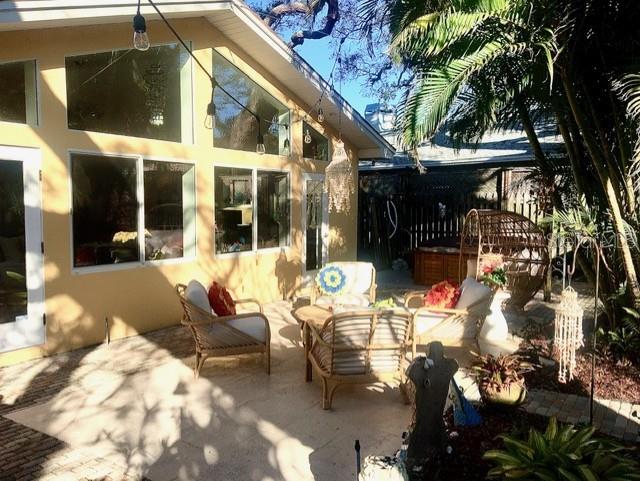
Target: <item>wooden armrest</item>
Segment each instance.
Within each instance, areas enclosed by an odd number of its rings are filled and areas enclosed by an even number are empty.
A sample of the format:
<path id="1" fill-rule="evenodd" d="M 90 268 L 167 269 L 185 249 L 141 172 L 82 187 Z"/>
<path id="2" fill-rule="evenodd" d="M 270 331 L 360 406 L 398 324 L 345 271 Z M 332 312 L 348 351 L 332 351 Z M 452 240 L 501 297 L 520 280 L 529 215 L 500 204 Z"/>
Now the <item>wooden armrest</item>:
<path id="1" fill-rule="evenodd" d="M 425 311 L 435 313 L 439 313 L 453 315 L 467 315 L 469 310 L 465 309 L 444 308 L 440 308 L 429 306 L 424 306 L 417 309 L 415 315 L 419 313 Z"/>
<path id="2" fill-rule="evenodd" d="M 316 342 L 326 348 L 331 349 L 332 345 L 328 343 L 323 339 L 322 338 L 320 333 L 317 328 L 313 325 L 309 323 L 306 324 L 307 328 L 309 329 L 313 339 L 312 340 L 312 348 L 316 343 Z"/>
<path id="3" fill-rule="evenodd" d="M 257 305 L 260 313 L 263 313 L 263 308 L 261 303 L 255 299 L 251 298 L 245 298 L 247 299 L 242 299 L 234 300 L 235 305 L 236 304 L 243 304 L 252 303 Z"/>
<path id="4" fill-rule="evenodd" d="M 424 296 L 424 291 L 412 291 L 405 294 L 404 299 L 404 305 L 405 307 L 409 307 L 409 303 L 413 300 L 417 298 L 423 298 Z"/>

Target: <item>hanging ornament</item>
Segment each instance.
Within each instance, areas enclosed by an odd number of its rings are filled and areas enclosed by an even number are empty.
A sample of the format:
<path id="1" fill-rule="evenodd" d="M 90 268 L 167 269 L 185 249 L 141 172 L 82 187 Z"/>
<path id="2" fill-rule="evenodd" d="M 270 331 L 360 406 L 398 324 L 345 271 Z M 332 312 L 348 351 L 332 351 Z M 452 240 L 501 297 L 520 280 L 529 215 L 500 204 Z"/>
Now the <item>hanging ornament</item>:
<path id="1" fill-rule="evenodd" d="M 570 285 L 562 291 L 560 305 L 556 310 L 555 319 L 555 329 L 553 345 L 553 357 L 559 362 L 558 382 L 565 383 L 573 379 L 576 366 L 576 361 L 575 356 L 578 349 L 584 345 L 582 329 L 583 310 L 578 302 L 577 293 Z"/>
<path id="2" fill-rule="evenodd" d="M 328 194 L 329 200 L 329 208 L 337 212 L 342 212 L 349 213 L 351 206 L 351 198 L 355 191 L 353 167 L 344 147 L 344 144 L 341 139 L 337 143 L 331 161 L 325 170 L 325 190 Z"/>
<path id="3" fill-rule="evenodd" d="M 310 144 L 312 141 L 311 135 L 309 129 L 307 128 L 305 129 L 304 138 L 304 143 L 306 144 Z"/>
<path id="4" fill-rule="evenodd" d="M 145 103 L 149 111 L 149 123 L 154 126 L 160 126 L 164 125 L 164 113 L 166 101 L 166 91 L 167 75 L 162 65 L 158 64 L 154 64 L 147 68 L 144 74 L 145 88 L 146 98 Z"/>
<path id="5" fill-rule="evenodd" d="M 324 122 L 325 118 L 324 113 L 322 107 L 319 107 L 318 110 L 317 115 L 317 119 L 318 123 L 322 124 Z"/>
<path id="6" fill-rule="evenodd" d="M 269 127 L 269 131 L 271 135 L 277 136 L 279 133 L 279 119 L 277 114 L 274 114 Z"/>

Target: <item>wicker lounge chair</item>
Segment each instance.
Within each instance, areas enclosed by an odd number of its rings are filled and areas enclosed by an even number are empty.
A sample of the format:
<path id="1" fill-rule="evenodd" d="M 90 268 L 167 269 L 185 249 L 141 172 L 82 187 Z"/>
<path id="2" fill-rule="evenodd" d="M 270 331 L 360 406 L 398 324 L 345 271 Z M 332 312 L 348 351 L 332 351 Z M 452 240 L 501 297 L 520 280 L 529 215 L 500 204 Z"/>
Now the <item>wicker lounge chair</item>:
<path id="1" fill-rule="evenodd" d="M 439 308 L 423 306 L 424 291 L 409 292 L 405 297 L 405 308 L 410 309 L 416 309 L 413 315 L 414 343 L 427 344 L 432 341 L 439 341 L 446 345 L 452 342 L 471 340 L 476 341 L 486 317 L 489 313 L 495 291 L 471 278 L 467 278 L 461 285 L 462 293 L 455 308 Z"/>
<path id="2" fill-rule="evenodd" d="M 308 325 L 312 335 L 312 344 L 308 355 L 315 372 L 321 376 L 323 386 L 322 405 L 323 409 L 331 409 L 334 393 L 338 386 L 345 384 L 361 383 L 366 384 L 382 381 L 399 380 L 402 394 L 405 395 L 404 386 L 405 380 L 404 376 L 407 353 L 411 345 L 411 315 L 404 311 L 379 311 L 370 309 L 352 312 L 347 312 L 335 314 L 329 318 L 321 329 Z"/>
<path id="3" fill-rule="evenodd" d="M 195 377 L 198 378 L 201 369 L 207 357 L 225 356 L 249 353 L 265 353 L 266 374 L 270 374 L 270 327 L 259 302 L 252 299 L 235 300 L 235 304 L 256 304 L 259 312 L 239 313 L 233 316 L 216 316 L 209 307 L 206 290 L 198 281 L 191 281 L 188 286 L 177 284 L 176 290 L 184 311 L 184 315 L 181 323 L 190 329 L 194 337 L 196 352 L 196 362 L 194 368 Z"/>
<path id="4" fill-rule="evenodd" d="M 310 298 L 311 304 L 326 305 L 344 305 L 366 307 L 375 302 L 376 292 L 376 272 L 373 264 L 366 262 L 331 262 L 324 267 L 337 266 L 344 272 L 346 279 L 346 285 L 339 295 L 335 296 L 323 295 L 314 279 Z"/>

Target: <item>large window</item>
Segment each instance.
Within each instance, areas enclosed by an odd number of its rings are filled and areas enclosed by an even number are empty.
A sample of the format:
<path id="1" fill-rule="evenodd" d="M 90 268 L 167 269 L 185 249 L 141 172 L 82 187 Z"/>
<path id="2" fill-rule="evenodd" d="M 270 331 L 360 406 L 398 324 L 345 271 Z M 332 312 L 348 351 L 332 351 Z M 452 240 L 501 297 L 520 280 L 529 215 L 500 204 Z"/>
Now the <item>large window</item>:
<path id="1" fill-rule="evenodd" d="M 290 119 L 289 110 L 225 58 L 214 50 L 213 55 L 213 72 L 220 85 L 230 93 L 242 104 L 258 115 L 261 122 L 260 129 L 264 139 L 266 153 L 286 155 L 285 146 L 285 139 L 289 139 L 290 129 Z M 214 146 L 223 148 L 255 152 L 258 134 L 258 128 L 256 118 L 220 89 L 216 89 L 214 99 L 216 107 L 216 112 L 214 134 Z"/>
<path id="2" fill-rule="evenodd" d="M 220 254 L 290 246 L 290 175 L 286 172 L 220 167 L 214 167 L 215 188 L 216 253 Z"/>
<path id="3" fill-rule="evenodd" d="M 22 62 L 15 62 L 0 64 L 0 121 L 19 123 L 33 125 L 37 125 L 38 121 L 37 114 L 36 77 L 36 65 L 35 61 L 26 61 Z"/>
<path id="4" fill-rule="evenodd" d="M 214 172 L 215 182 L 215 193 L 216 253 L 236 252 L 252 250 L 253 232 L 253 170 L 221 167 L 216 167 Z"/>
<path id="5" fill-rule="evenodd" d="M 153 47 L 144 53 L 134 49 L 113 51 L 86 55 L 67 57 L 65 61 L 67 88 L 68 126 L 72 129 L 92 131 L 180 142 L 192 141 L 191 66 L 187 52 L 177 44 Z"/>
<path id="6" fill-rule="evenodd" d="M 83 267 L 138 262 L 142 259 L 153 260 L 190 256 L 195 253 L 195 182 L 193 165 L 178 163 L 149 161 L 136 158 L 105 156 L 90 154 L 72 154 L 71 163 L 73 198 L 73 257 L 74 267 Z M 144 211 L 144 229 L 140 228 L 139 215 Z M 143 179 L 138 174 L 142 167 L 144 171 Z M 138 199 L 138 192 L 142 192 L 142 197 Z"/>
<path id="7" fill-rule="evenodd" d="M 329 161 L 329 144 L 328 139 L 321 134 L 308 124 L 303 121 L 303 158 L 312 159 L 322 161 Z"/>
<path id="8" fill-rule="evenodd" d="M 181 163 L 164 162 L 144 160 L 144 200 L 145 222 L 145 259 L 150 260 L 155 260 L 195 255 L 195 177 L 195 169 L 193 165 Z"/>
<path id="9" fill-rule="evenodd" d="M 290 216 L 289 174 L 284 172 L 257 171 L 257 230 L 258 248 L 268 248 L 289 246 Z"/>

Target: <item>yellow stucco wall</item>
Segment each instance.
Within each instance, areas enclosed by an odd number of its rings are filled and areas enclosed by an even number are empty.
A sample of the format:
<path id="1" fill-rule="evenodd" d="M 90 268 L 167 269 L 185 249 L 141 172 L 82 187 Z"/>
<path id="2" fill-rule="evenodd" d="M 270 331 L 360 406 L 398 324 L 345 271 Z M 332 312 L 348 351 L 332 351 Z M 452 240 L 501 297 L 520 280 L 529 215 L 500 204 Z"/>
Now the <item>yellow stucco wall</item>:
<path id="1" fill-rule="evenodd" d="M 303 173 L 322 172 L 326 164 L 302 159 L 302 120 L 309 106 L 303 105 L 288 92 L 285 86 L 276 84 L 267 71 L 255 65 L 235 46 L 204 19 L 186 19 L 173 22 L 180 33 L 192 43 L 195 54 L 205 66 L 211 66 L 211 49 L 215 48 L 291 110 L 291 157 L 286 157 L 214 148 L 211 132 L 204 128 L 203 121 L 210 96 L 210 85 L 207 77 L 194 66 L 194 126 L 195 143 L 191 145 L 97 133 L 68 130 L 66 117 L 65 56 L 118 49 L 130 48 L 132 34 L 130 24 L 124 24 L 0 33 L 0 62 L 35 59 L 38 63 L 40 121 L 37 127 L 0 122 L 0 145 L 25 146 L 39 148 L 42 156 L 43 239 L 45 244 L 45 309 L 47 314 L 46 345 L 0 354 L 0 366 L 102 342 L 105 338 L 105 325 L 108 320 L 110 338 L 114 339 L 177 324 L 180 318 L 180 307 L 174 292 L 174 284 L 196 278 L 206 284 L 215 279 L 227 286 L 238 297 L 253 296 L 265 302 L 291 296 L 301 281 L 302 218 L 301 199 Z M 197 212 L 197 256 L 195 260 L 154 266 L 146 265 L 108 272 L 88 273 L 72 272 L 71 246 L 70 185 L 68 166 L 69 150 L 139 155 L 193 161 L 196 166 Z M 282 168 L 291 171 L 292 195 L 292 246 L 285 251 L 216 259 L 214 252 L 213 166 L 218 165 Z M 329 260 L 347 260 L 356 258 L 357 199 L 354 195 L 350 215 L 330 213 Z M 175 41 L 164 24 L 149 21 L 148 28 L 153 43 L 169 43 Z M 337 133 L 307 117 L 308 122 L 335 142 Z M 345 139 L 354 170 L 357 176 L 357 154 Z"/>

